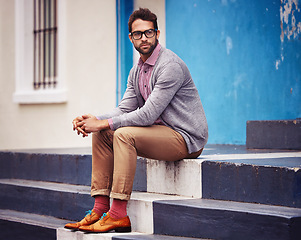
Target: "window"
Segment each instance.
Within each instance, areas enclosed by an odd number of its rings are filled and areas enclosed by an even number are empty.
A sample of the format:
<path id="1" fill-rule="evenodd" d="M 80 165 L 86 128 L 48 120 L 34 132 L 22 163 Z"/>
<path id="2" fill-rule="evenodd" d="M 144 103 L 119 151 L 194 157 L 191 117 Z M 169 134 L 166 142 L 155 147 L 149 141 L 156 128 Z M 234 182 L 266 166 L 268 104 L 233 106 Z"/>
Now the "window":
<path id="1" fill-rule="evenodd" d="M 50 0 L 15 0 L 15 14 L 16 24 L 15 28 L 16 46 L 16 90 L 13 97 L 13 101 L 21 104 L 54 103 L 66 102 L 67 98 L 67 94 L 64 85 L 63 69 L 59 68 L 59 64 L 62 60 L 64 51 L 64 23 L 63 19 L 64 1 Z"/>
<path id="2" fill-rule="evenodd" d="M 57 70 L 56 62 L 57 52 L 56 54 L 57 37 L 57 33 L 56 6 L 57 8 L 56 0 L 34 0 L 34 77 L 33 86 L 35 90 L 42 88 L 55 88 L 57 83 L 56 78 L 56 68 Z"/>

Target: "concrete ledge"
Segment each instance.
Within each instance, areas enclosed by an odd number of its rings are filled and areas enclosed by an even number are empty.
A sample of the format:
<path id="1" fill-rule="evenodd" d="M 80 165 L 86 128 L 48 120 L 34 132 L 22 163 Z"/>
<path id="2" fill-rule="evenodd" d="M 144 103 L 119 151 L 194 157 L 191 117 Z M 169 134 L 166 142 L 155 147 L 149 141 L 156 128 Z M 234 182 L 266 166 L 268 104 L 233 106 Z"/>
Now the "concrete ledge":
<path id="1" fill-rule="evenodd" d="M 219 239 L 242 239 L 259 240 L 274 239 L 284 240 L 289 239 L 294 240 L 299 238 L 301 233 L 301 209 L 255 204 L 223 201 L 200 199 L 192 199 L 190 200 L 168 201 L 158 201 L 154 202 L 154 233 L 179 236 Z"/>
<path id="2" fill-rule="evenodd" d="M 295 120 L 284 120 L 262 121 L 247 121 L 247 133 L 246 144 L 247 148 L 260 149 L 294 149 L 301 150 L 301 119 L 297 119 Z"/>
<path id="3" fill-rule="evenodd" d="M 195 159 L 185 159 L 180 161 L 174 162 L 170 162 L 162 161 L 147 159 L 147 192 L 151 192 L 167 194 L 172 194 L 185 196 L 198 198 L 202 198 L 202 185 L 201 176 L 202 168 L 201 168 L 203 160 Z"/>
<path id="4" fill-rule="evenodd" d="M 301 152 L 283 152 L 279 153 L 244 154 L 231 155 L 207 156 L 207 160 L 202 163 L 202 184 L 203 198 L 247 202 L 286 206 L 292 207 L 301 208 Z"/>
<path id="5" fill-rule="evenodd" d="M 137 166 L 133 189 L 135 191 L 150 192 L 154 193 L 178 195 L 196 198 L 207 198 L 275 204 L 299 207 L 300 191 L 299 169 L 301 168 L 301 152 L 284 150 L 249 150 L 242 146 L 220 145 L 207 145 L 199 159 L 186 159 L 175 162 L 168 162 L 141 158 L 137 158 Z M 0 152 L 0 178 L 22 179 L 57 182 L 90 186 L 91 154 L 89 149 L 49 149 L 45 150 L 31 150 L 16 152 Z M 263 169 L 268 174 L 263 176 Z M 285 179 L 290 176 L 290 180 Z"/>

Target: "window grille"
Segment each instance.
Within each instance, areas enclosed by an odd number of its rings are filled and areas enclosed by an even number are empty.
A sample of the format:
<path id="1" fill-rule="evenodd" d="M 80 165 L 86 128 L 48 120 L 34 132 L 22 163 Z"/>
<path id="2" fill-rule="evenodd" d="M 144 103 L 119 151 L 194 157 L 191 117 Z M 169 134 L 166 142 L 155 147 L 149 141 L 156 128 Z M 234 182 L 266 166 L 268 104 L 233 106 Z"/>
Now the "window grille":
<path id="1" fill-rule="evenodd" d="M 57 59 L 57 4 L 57 0 L 34 0 L 34 80 L 33 85 L 35 90 L 43 88 L 55 88 L 57 84 L 57 65 L 56 67 Z"/>

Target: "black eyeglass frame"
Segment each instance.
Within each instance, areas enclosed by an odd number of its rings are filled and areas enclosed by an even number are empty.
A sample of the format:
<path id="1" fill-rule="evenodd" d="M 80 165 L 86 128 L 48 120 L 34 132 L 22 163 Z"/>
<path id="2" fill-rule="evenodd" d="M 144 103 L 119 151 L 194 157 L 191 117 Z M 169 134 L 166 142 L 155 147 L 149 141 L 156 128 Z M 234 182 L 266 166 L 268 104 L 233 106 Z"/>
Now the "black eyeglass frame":
<path id="1" fill-rule="evenodd" d="M 135 40 L 140 40 L 142 38 L 143 34 L 147 37 L 145 38 L 150 38 L 154 37 L 157 32 L 157 29 L 150 29 L 146 30 L 144 32 L 138 31 L 137 31 L 130 33 L 131 37 Z M 153 31 L 153 35 L 151 36 L 147 36 L 146 32 L 150 31 L 151 30 Z M 136 33 L 140 33 L 140 37 L 139 38 L 135 38 L 134 35 Z"/>

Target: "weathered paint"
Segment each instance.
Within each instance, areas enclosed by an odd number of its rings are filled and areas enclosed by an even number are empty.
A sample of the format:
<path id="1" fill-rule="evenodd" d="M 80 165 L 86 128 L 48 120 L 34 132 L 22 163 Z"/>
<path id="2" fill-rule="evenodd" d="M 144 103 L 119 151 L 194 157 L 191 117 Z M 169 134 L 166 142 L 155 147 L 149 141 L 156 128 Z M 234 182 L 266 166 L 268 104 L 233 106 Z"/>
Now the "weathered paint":
<path id="1" fill-rule="evenodd" d="M 300 39 L 301 35 L 301 19 L 297 19 L 301 17 L 300 13 L 300 9 L 298 5 L 298 1 L 296 0 L 281 0 L 280 12 L 281 28 L 281 41 L 283 42 L 286 36 L 288 40 L 293 39 Z"/>
<path id="2" fill-rule="evenodd" d="M 239 0 L 210 0 L 206 1 L 196 0 L 179 1 L 175 0 L 166 0 L 166 46 L 175 52 L 187 63 L 200 94 L 209 124 L 209 143 L 230 144 L 246 144 L 246 121 L 251 120 L 266 120 L 295 119 L 301 117 L 301 35 L 300 31 L 301 19 L 300 7 L 296 0 L 284 0 L 280 1 L 262 0 L 247 1 Z"/>

